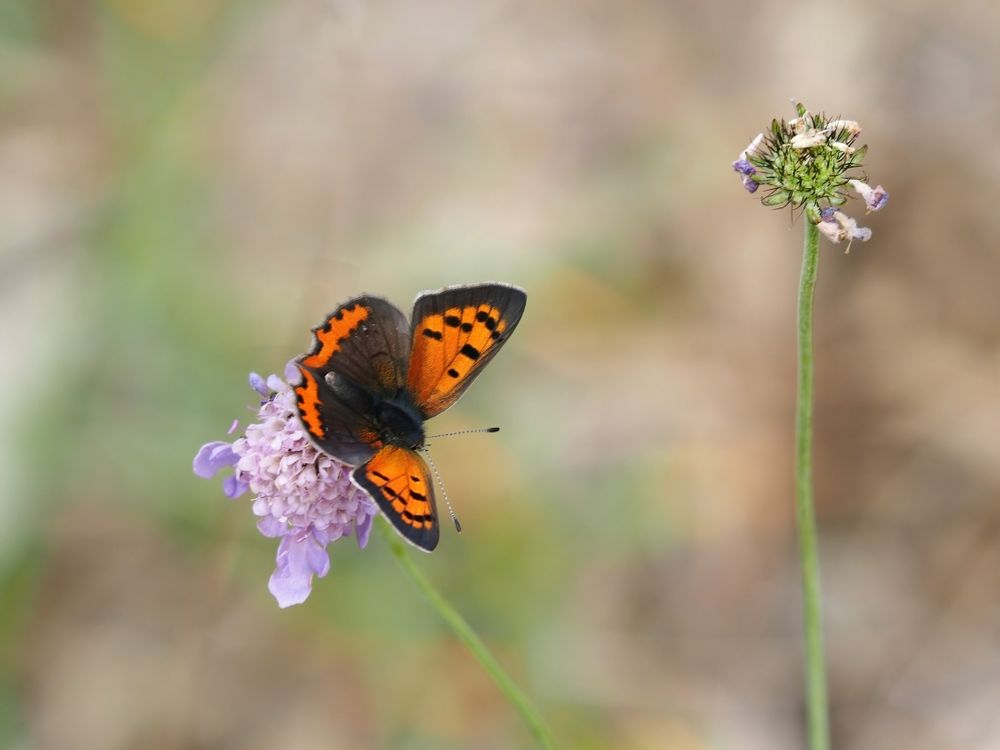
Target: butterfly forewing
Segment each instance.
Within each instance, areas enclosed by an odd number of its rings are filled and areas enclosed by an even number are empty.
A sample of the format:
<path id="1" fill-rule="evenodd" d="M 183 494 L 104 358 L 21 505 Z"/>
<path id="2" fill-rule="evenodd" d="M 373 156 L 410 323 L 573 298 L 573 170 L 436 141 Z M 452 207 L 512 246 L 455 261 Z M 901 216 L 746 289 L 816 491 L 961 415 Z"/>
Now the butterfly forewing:
<path id="1" fill-rule="evenodd" d="M 296 360 L 301 381 L 294 387 L 300 419 L 313 441 L 324 451 L 345 462 L 357 464 L 367 460 L 380 446 L 378 425 L 374 422 L 373 407 L 375 398 L 396 395 L 405 386 L 410 339 L 408 325 L 403 313 L 387 301 L 377 297 L 363 296 L 345 302 L 313 329 L 313 343 L 310 350 Z"/>
<path id="2" fill-rule="evenodd" d="M 460 397 L 483 368 L 496 354 L 513 331 L 520 319 L 526 303 L 526 295 L 521 289 L 507 285 L 492 283 L 449 288 L 439 292 L 426 293 L 418 297 L 414 306 L 412 325 L 412 345 L 407 383 L 416 404 L 426 418 L 436 415 L 451 406 Z"/>
<path id="3" fill-rule="evenodd" d="M 364 296 L 346 302 L 313 329 L 314 341 L 311 350 L 298 359 L 300 364 L 324 373 L 333 371 L 372 393 L 395 395 L 405 383 L 410 344 L 408 322 L 400 310 L 382 298 Z"/>
<path id="4" fill-rule="evenodd" d="M 437 545 L 439 537 L 439 526 L 432 484 L 427 465 L 417 452 L 398 446 L 386 446 L 380 450 L 368 461 L 353 471 L 352 478 L 355 483 L 370 494 L 397 531 L 408 541 L 426 551 L 432 551 Z"/>

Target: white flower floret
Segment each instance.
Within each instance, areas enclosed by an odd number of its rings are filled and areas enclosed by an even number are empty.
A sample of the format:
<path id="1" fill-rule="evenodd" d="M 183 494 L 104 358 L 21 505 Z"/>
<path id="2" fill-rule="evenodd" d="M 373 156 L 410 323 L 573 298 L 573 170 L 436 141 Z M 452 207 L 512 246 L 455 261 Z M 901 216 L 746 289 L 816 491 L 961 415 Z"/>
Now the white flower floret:
<path id="1" fill-rule="evenodd" d="M 825 143 L 827 139 L 826 133 L 818 130 L 808 130 L 810 131 L 798 133 L 791 139 L 790 144 L 793 148 L 800 149 L 814 148 Z"/>
<path id="2" fill-rule="evenodd" d="M 825 130 L 832 133 L 841 130 L 846 130 L 849 137 L 859 135 L 862 129 L 859 123 L 853 120 L 839 119 L 830 121 L 826 125 Z"/>

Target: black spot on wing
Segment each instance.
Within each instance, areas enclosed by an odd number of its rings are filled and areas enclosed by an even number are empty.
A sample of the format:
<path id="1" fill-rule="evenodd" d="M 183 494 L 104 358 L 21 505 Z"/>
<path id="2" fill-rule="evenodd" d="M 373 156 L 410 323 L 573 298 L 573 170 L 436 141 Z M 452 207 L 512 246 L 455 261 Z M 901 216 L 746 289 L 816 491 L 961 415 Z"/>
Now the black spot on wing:
<path id="1" fill-rule="evenodd" d="M 433 522 L 434 518 L 433 515 L 427 514 L 428 515 L 413 514 L 408 511 L 404 510 L 401 514 L 406 519 L 417 522 L 423 522 L 428 521 Z"/>

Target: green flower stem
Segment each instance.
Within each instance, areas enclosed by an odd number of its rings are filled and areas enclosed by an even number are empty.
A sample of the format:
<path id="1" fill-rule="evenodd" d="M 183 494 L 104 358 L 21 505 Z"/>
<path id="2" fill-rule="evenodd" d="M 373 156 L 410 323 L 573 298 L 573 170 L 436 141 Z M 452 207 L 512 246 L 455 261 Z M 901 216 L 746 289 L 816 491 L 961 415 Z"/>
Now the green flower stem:
<path id="1" fill-rule="evenodd" d="M 433 607 L 476 658 L 521 716 L 539 747 L 549 750 L 554 750 L 555 746 L 539 714 L 463 617 L 453 608 L 431 584 L 411 559 L 405 545 L 383 516 L 379 516 L 377 520 L 380 531 L 400 565 Z"/>
<path id="2" fill-rule="evenodd" d="M 796 420 L 796 504 L 803 591 L 808 729 L 810 750 L 829 750 L 829 729 L 822 620 L 820 570 L 817 532 L 813 496 L 812 467 L 813 371 L 813 305 L 819 253 L 819 232 L 817 226 L 806 219 L 804 251 L 798 303 L 798 386 Z"/>

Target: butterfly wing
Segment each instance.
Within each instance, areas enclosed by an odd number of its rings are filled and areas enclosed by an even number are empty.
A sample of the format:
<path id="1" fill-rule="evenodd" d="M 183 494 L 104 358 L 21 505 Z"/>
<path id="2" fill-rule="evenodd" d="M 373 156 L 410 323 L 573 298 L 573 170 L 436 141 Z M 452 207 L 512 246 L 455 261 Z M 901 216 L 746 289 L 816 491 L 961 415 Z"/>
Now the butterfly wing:
<path id="1" fill-rule="evenodd" d="M 378 427 L 372 418 L 376 399 L 396 396 L 405 386 L 410 339 L 409 326 L 403 313 L 385 299 L 363 296 L 345 302 L 313 329 L 313 343 L 309 351 L 297 358 L 296 363 L 301 379 L 294 387 L 300 419 L 311 439 L 323 451 L 349 464 L 359 464 L 371 457 L 381 446 Z"/>
<path id="2" fill-rule="evenodd" d="M 426 462 L 414 451 L 402 447 L 390 445 L 381 449 L 369 460 L 351 473 L 354 483 L 369 493 L 397 531 L 408 541 L 423 550 L 430 552 L 437 546 L 439 538 L 439 524 L 431 479 Z"/>
<path id="3" fill-rule="evenodd" d="M 443 411 L 455 403 L 510 336 L 520 319 L 526 304 L 526 293 L 517 287 L 495 283 L 446 288 L 440 291 L 420 294 L 415 303 L 412 318 L 412 341 L 407 382 L 411 395 L 426 419 Z"/>

